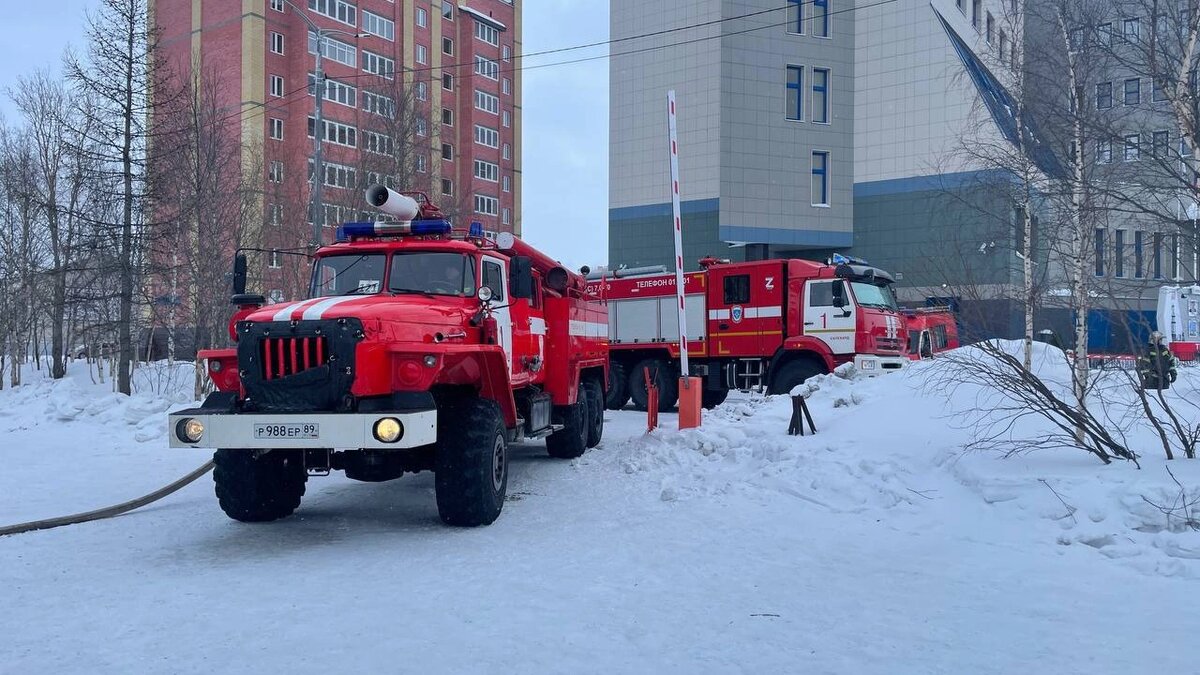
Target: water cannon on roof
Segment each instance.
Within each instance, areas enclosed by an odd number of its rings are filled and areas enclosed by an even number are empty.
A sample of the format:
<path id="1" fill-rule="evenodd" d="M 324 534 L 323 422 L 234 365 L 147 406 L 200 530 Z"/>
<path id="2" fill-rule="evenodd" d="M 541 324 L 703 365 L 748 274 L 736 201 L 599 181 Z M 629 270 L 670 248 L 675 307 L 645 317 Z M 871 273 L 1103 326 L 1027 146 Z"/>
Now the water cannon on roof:
<path id="1" fill-rule="evenodd" d="M 338 230 L 337 237 L 340 242 L 358 237 L 399 236 L 408 235 L 428 236 L 449 235 L 453 226 L 444 216 L 438 207 L 432 203 L 425 192 L 399 193 L 383 185 L 372 185 L 364 192 L 367 203 L 395 219 L 395 221 L 355 222 L 343 224 Z"/>

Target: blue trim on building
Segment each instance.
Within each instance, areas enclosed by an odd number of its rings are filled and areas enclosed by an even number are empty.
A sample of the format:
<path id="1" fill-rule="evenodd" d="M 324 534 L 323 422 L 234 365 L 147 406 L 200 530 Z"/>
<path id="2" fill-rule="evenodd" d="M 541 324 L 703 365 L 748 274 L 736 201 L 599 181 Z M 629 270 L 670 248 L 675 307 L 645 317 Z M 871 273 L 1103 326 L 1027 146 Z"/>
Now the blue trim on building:
<path id="1" fill-rule="evenodd" d="M 719 234 L 722 241 L 729 242 L 743 242 L 757 244 L 787 245 L 824 248 L 847 247 L 853 245 L 853 233 L 845 232 L 803 229 L 786 229 L 724 225 L 719 225 Z"/>
<path id="2" fill-rule="evenodd" d="M 1005 171 L 996 169 L 910 177 L 858 183 L 854 184 L 853 193 L 855 199 L 924 191 L 950 190 L 988 182 L 994 182 L 1006 175 Z"/>
<path id="3" fill-rule="evenodd" d="M 672 218 L 672 205 L 669 201 L 664 203 L 609 209 L 609 222 L 655 217 Z M 691 215 L 699 213 L 719 212 L 719 197 L 709 199 L 681 201 L 681 215 Z"/>

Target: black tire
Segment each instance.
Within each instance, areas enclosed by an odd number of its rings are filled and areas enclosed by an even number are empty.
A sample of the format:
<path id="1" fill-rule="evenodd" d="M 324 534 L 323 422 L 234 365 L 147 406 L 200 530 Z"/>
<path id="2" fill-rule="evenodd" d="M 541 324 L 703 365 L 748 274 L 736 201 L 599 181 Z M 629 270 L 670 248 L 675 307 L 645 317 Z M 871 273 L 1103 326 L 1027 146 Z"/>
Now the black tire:
<path id="1" fill-rule="evenodd" d="M 643 372 L 647 366 L 654 374 L 655 382 L 659 391 L 659 412 L 669 412 L 673 410 L 678 400 L 678 381 L 675 369 L 667 362 L 654 359 L 647 359 L 637 363 L 628 378 L 630 395 L 635 408 L 640 411 L 646 411 L 648 403 L 648 395 Z"/>
<path id="2" fill-rule="evenodd" d="M 609 368 L 608 389 L 606 394 L 605 403 L 606 408 L 612 410 L 618 410 L 624 407 L 629 400 L 630 394 L 627 369 L 620 362 L 610 362 Z"/>
<path id="3" fill-rule="evenodd" d="M 712 409 L 722 404 L 728 398 L 729 390 L 706 390 L 702 391 L 702 407 L 706 409 Z"/>
<path id="4" fill-rule="evenodd" d="M 243 522 L 269 522 L 291 515 L 298 507 L 304 494 L 307 475 L 302 451 L 274 450 L 258 456 L 255 450 L 218 449 L 214 454 L 214 483 L 219 505 L 229 518 Z"/>
<path id="5" fill-rule="evenodd" d="M 587 450 L 589 413 L 588 398 L 582 382 L 577 394 L 577 403 L 569 406 L 557 406 L 554 411 L 555 423 L 563 425 L 563 429 L 552 434 L 546 440 L 547 451 L 551 457 L 562 459 L 572 459 L 580 456 Z"/>
<path id="6" fill-rule="evenodd" d="M 439 516 L 448 526 L 473 527 L 492 524 L 501 513 L 506 495 L 508 472 L 508 450 L 503 417 L 499 407 L 493 400 L 471 397 L 438 410 L 439 425 L 435 464 L 435 491 Z"/>
<path id="7" fill-rule="evenodd" d="M 586 448 L 594 448 L 601 442 L 603 434 L 604 418 L 604 396 L 599 381 L 595 379 L 589 379 L 584 382 L 584 390 L 587 395 L 588 414 L 587 437 Z"/>
<path id="8" fill-rule="evenodd" d="M 787 394 L 795 387 L 809 378 L 826 372 L 822 366 L 811 360 L 802 358 L 785 364 L 776 374 L 768 390 L 768 394 Z"/>

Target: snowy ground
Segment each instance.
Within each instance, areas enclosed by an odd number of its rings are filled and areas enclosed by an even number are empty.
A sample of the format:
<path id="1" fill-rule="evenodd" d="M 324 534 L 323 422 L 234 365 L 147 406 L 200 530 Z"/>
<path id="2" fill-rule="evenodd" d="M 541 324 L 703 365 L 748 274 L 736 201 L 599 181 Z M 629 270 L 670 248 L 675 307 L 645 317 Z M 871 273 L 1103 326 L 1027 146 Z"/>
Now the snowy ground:
<path id="1" fill-rule="evenodd" d="M 867 382 L 825 378 L 811 403 L 819 434 L 802 438 L 785 436 L 790 404 L 783 398 L 738 397 L 706 416 L 704 431 L 675 432 L 673 415 L 663 415 L 664 430 L 645 436 L 643 414 L 609 411 L 604 444 L 575 462 L 551 461 L 537 443 L 516 450 L 504 514 L 494 526 L 475 530 L 448 530 L 438 520 L 428 473 L 374 486 L 334 477 L 311 479 L 301 511 L 288 520 L 266 525 L 241 525 L 222 516 L 207 477 L 164 501 L 117 519 L 0 539 L 0 672 L 488 672 L 1119 673 L 1196 672 L 1200 623 L 1200 533 L 1175 531 L 1141 498 L 1166 499 L 1173 484 L 1150 446 L 1139 471 L 1128 465 L 1105 466 L 1079 452 L 1045 452 L 1009 460 L 961 452 L 964 434 L 954 428 L 944 400 L 920 387 L 926 372 L 921 367 Z M 188 377 L 147 371 L 142 393 L 131 399 L 112 395 L 77 368 L 66 383 L 37 382 L 0 394 L 0 525 L 108 505 L 155 489 L 207 460 L 204 452 L 167 450 L 161 415 Z M 1176 461 L 1171 466 L 1184 485 L 1200 490 L 1200 462 Z M 1200 375 L 1186 370 L 1181 385 L 1194 387 Z"/>

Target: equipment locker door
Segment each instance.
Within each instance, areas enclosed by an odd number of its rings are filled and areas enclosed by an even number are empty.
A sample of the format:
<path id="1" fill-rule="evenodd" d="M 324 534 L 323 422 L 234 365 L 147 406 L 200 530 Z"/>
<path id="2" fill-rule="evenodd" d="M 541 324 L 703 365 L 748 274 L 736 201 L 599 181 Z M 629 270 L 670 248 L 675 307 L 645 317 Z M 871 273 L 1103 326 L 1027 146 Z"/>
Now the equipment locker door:
<path id="1" fill-rule="evenodd" d="M 744 269 L 722 269 L 718 267 L 709 270 L 708 303 L 708 334 L 710 342 L 710 354 L 714 356 L 755 356 L 759 354 L 760 332 L 755 321 L 748 320 L 747 309 L 754 307 L 756 294 L 751 281 L 752 274 Z"/>

